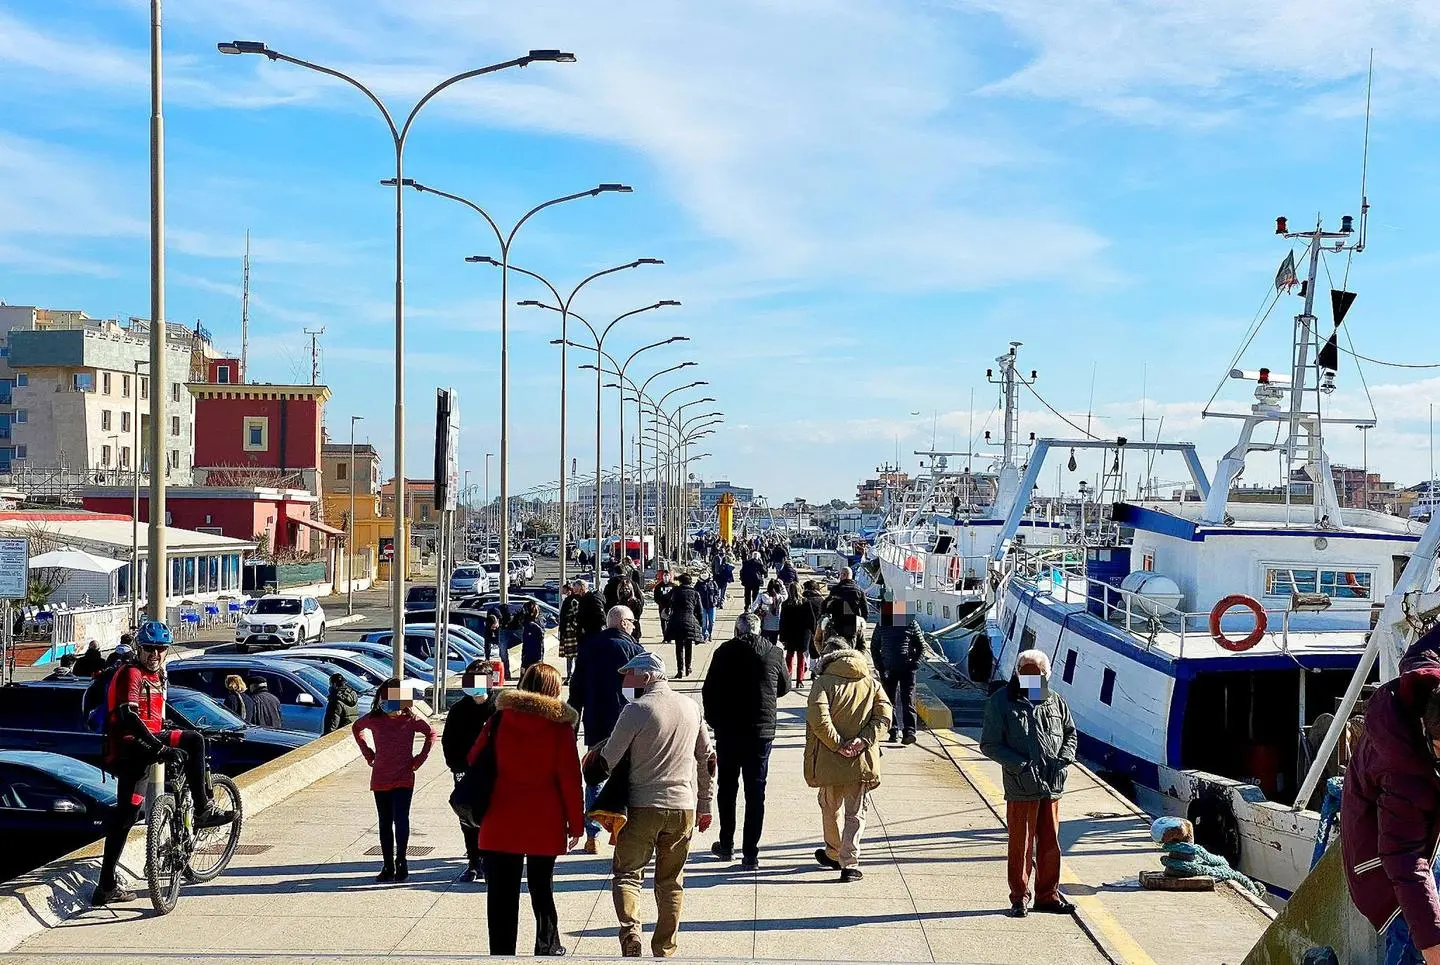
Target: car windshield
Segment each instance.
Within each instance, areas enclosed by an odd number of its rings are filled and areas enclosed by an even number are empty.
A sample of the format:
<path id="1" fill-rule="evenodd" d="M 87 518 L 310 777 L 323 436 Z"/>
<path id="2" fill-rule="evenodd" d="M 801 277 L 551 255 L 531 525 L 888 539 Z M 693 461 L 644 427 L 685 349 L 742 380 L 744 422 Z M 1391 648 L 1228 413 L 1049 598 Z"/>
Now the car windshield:
<path id="1" fill-rule="evenodd" d="M 245 725 L 239 718 L 207 696 L 198 692 L 173 687 L 167 694 L 167 702 L 170 707 L 196 729 L 216 730 L 241 730 Z"/>
<path id="2" fill-rule="evenodd" d="M 487 563 L 483 565 L 486 572 L 492 574 L 498 574 L 501 568 L 499 562 L 495 562 L 491 563 Z"/>
<path id="3" fill-rule="evenodd" d="M 482 571 L 477 567 L 464 567 L 454 571 L 452 579 L 457 579 L 470 580 L 477 579 L 482 575 Z"/>
<path id="4" fill-rule="evenodd" d="M 257 614 L 296 615 L 302 613 L 302 605 L 300 599 L 288 598 L 263 598 L 256 603 L 253 612 Z"/>
<path id="5" fill-rule="evenodd" d="M 106 807 L 114 807 L 117 797 L 117 783 L 100 769 L 83 761 L 54 754 L 47 754 L 45 762 L 39 765 L 27 759 L 24 763 L 57 778 L 64 783 L 84 790 Z"/>
<path id="6" fill-rule="evenodd" d="M 407 592 L 407 600 L 416 601 L 429 601 L 433 602 L 435 599 L 435 587 L 431 586 L 412 586 Z"/>

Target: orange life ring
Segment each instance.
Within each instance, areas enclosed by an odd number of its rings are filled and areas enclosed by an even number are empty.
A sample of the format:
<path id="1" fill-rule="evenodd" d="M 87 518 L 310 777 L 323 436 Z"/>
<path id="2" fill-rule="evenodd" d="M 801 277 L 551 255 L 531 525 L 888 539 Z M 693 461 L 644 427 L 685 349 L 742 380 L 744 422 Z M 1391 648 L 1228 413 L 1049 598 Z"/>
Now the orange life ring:
<path id="1" fill-rule="evenodd" d="M 1231 594 L 1218 601 L 1209 613 L 1209 631 L 1216 643 L 1225 649 L 1234 652 L 1247 651 L 1257 644 L 1266 632 L 1268 623 L 1266 612 L 1259 602 L 1246 594 Z M 1224 614 L 1233 607 L 1238 605 L 1246 607 L 1255 615 L 1256 627 L 1240 641 L 1232 640 L 1221 631 L 1220 623 Z"/>
<path id="2" fill-rule="evenodd" d="M 948 582 L 952 584 L 956 584 L 960 582 L 963 576 L 963 562 L 960 556 L 951 556 L 947 565 L 947 572 Z"/>

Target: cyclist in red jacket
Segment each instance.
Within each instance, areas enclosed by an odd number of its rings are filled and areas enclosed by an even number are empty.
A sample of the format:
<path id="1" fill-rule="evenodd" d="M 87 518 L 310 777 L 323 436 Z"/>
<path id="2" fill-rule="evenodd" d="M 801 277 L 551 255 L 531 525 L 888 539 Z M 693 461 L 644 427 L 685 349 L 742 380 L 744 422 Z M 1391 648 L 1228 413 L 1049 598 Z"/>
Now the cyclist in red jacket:
<path id="1" fill-rule="evenodd" d="M 234 812 L 217 808 L 211 796 L 204 738 L 199 732 L 166 728 L 164 718 L 166 679 L 163 661 L 173 640 L 170 632 L 162 621 L 146 621 L 136 634 L 136 656 L 120 665 L 108 682 L 105 705 L 104 767 L 118 779 L 117 802 L 108 824 L 99 879 L 91 898 L 92 906 L 134 900 L 134 894 L 121 885 L 116 875 L 118 861 L 143 800 L 137 788 L 154 762 L 183 763 L 196 808 L 196 823 L 199 828 L 216 827 L 234 820 Z"/>

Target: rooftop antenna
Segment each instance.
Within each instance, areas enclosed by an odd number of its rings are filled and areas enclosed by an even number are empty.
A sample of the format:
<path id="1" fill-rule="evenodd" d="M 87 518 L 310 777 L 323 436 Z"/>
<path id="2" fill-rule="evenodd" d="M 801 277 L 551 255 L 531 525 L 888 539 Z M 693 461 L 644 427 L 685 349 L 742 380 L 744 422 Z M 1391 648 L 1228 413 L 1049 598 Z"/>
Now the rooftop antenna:
<path id="1" fill-rule="evenodd" d="M 304 333 L 310 336 L 311 340 L 311 385 L 318 385 L 318 337 L 325 332 L 324 326 L 316 330 L 304 329 Z"/>
<path id="2" fill-rule="evenodd" d="M 242 332 L 242 340 L 239 373 L 239 382 L 243 383 L 247 382 L 248 334 L 248 320 L 250 265 L 250 233 L 247 228 L 245 239 L 245 250 L 242 273 L 242 316 L 241 320 Z"/>
<path id="3" fill-rule="evenodd" d="M 1091 422 L 1093 411 L 1093 404 L 1096 376 L 1098 369 L 1098 362 L 1092 362 L 1092 377 L 1090 389 L 1089 401 L 1087 407 L 1086 435 L 1090 437 L 1091 429 Z"/>

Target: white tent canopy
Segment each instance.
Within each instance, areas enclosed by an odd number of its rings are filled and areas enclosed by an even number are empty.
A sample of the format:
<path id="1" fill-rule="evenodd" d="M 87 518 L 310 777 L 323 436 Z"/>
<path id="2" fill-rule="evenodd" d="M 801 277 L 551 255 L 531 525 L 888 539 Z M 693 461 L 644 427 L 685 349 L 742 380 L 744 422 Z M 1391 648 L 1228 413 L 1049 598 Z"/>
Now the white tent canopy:
<path id="1" fill-rule="evenodd" d="M 38 555 L 29 559 L 29 569 L 54 568 L 76 570 L 93 573 L 109 574 L 127 565 L 126 561 L 111 559 L 97 556 L 82 550 L 70 549 L 62 549 Z"/>

